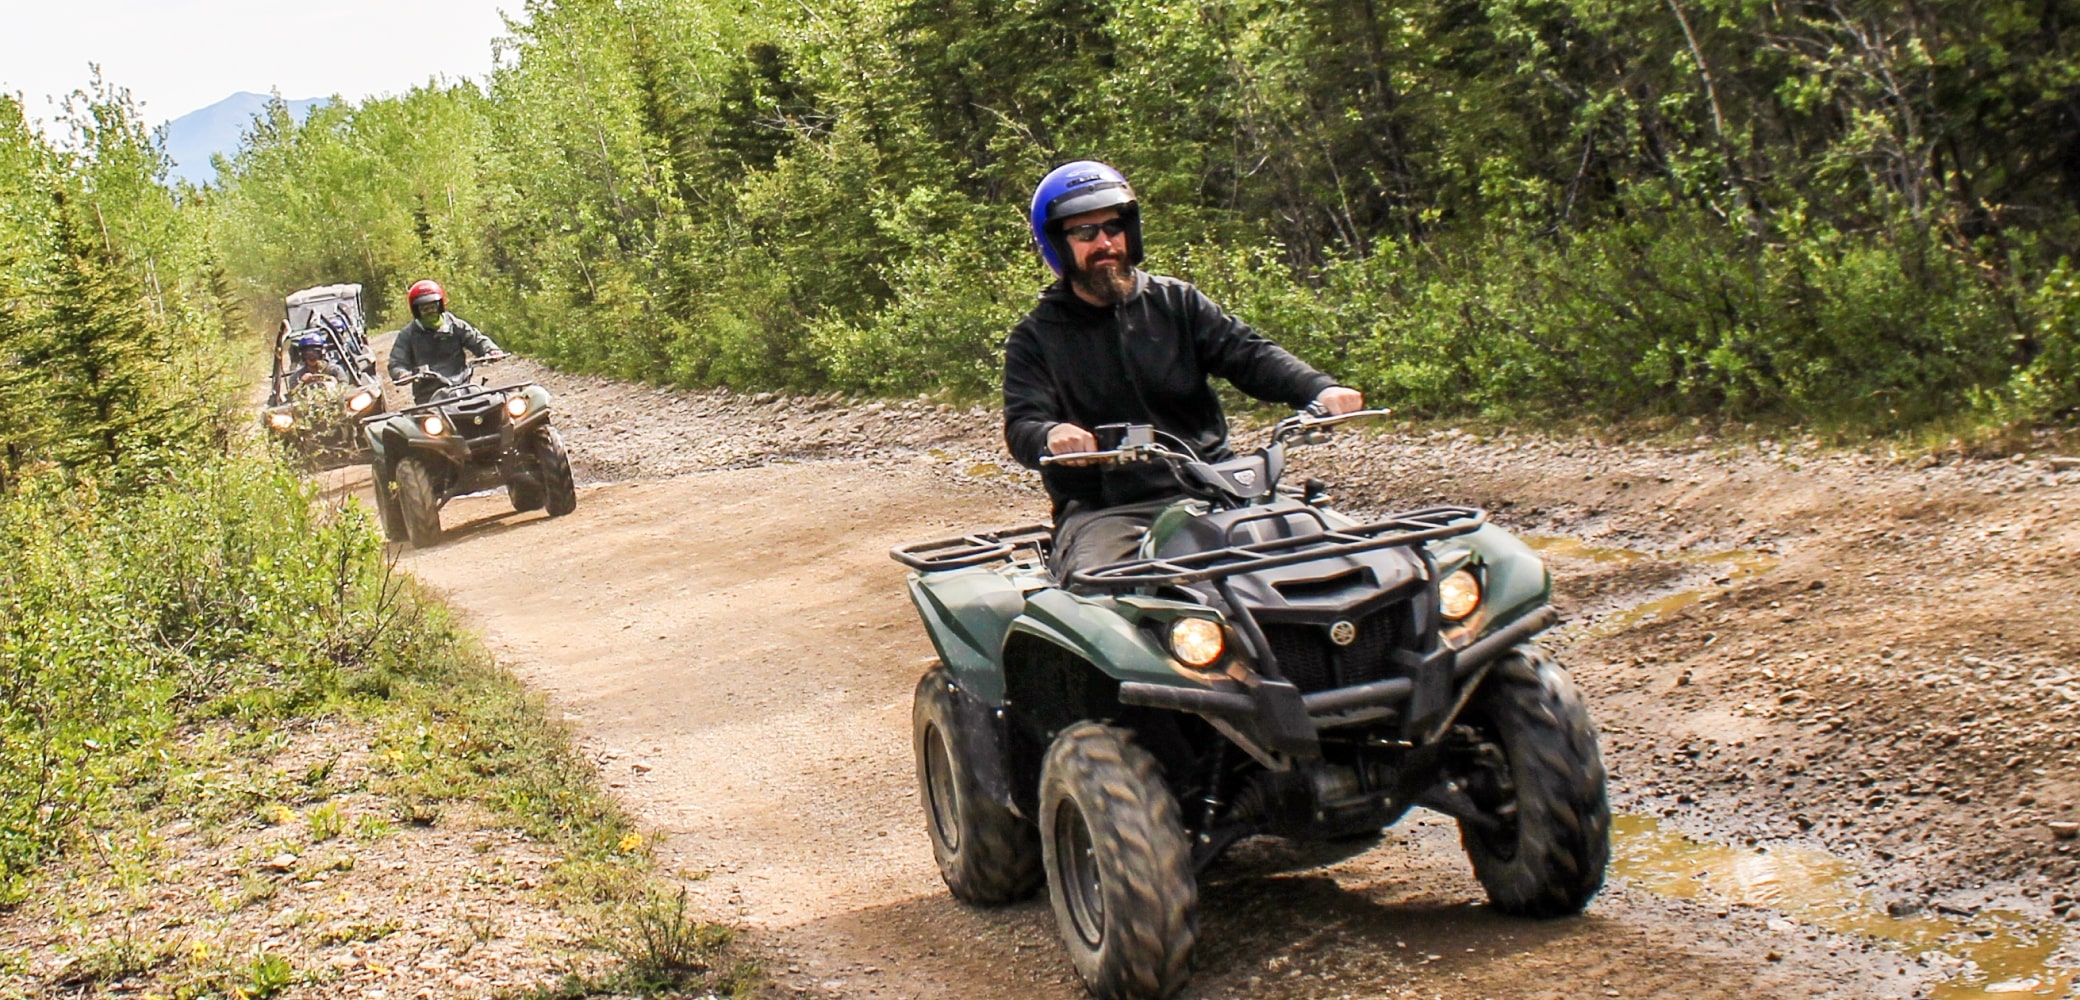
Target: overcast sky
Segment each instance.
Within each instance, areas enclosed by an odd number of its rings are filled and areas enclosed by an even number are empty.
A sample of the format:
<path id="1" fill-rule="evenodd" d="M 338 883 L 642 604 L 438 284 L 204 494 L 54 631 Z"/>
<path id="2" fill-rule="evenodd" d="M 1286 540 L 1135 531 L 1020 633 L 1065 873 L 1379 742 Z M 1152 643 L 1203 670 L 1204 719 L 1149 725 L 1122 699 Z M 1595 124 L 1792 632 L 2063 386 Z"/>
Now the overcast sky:
<path id="1" fill-rule="evenodd" d="M 49 121 L 57 111 L 53 100 L 88 84 L 91 63 L 99 64 L 107 81 L 128 88 L 143 107 L 144 120 L 155 125 L 204 107 L 242 90 L 265 94 L 277 88 L 287 100 L 340 95 L 352 101 L 375 94 L 402 93 L 434 76 L 482 78 L 493 65 L 492 39 L 505 34 L 500 9 L 524 15 L 524 0 L 185 0 L 0 0 L 0 91 L 22 94 L 29 118 Z"/>

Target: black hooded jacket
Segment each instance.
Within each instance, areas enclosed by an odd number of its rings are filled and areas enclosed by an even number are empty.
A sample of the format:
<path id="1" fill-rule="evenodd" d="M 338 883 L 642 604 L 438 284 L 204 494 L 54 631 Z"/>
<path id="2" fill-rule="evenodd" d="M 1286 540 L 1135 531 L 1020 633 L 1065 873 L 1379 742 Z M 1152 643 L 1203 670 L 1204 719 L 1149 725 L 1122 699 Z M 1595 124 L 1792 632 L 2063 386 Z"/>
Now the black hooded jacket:
<path id="1" fill-rule="evenodd" d="M 1203 460 L 1218 461 L 1231 457 L 1226 419 L 1208 376 L 1220 376 L 1256 399 L 1302 408 L 1336 382 L 1226 313 L 1187 281 L 1137 272 L 1136 290 L 1123 302 L 1105 308 L 1088 305 L 1062 279 L 1043 292 L 1037 305 L 1014 328 L 1007 342 L 1004 383 L 1006 440 L 1013 457 L 1025 467 L 1040 468 L 1058 520 L 1071 500 L 1086 508 L 1104 508 L 1177 494 L 1176 482 L 1166 467 L 1154 463 L 1096 467 L 1040 466 L 1049 428 L 1064 421 L 1090 430 L 1107 423 L 1146 423 L 1185 440 Z"/>

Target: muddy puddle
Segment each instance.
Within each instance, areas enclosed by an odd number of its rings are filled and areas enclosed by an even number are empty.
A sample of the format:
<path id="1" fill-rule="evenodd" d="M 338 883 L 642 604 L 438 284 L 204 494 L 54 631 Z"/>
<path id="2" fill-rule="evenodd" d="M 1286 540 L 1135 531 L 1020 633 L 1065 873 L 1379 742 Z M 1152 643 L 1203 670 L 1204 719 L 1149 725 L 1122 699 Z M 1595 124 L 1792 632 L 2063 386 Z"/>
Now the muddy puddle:
<path id="1" fill-rule="evenodd" d="M 1711 905 L 1733 905 L 1770 910 L 1800 925 L 1873 941 L 1912 957 L 1932 959 L 1945 977 L 1931 994 L 1940 1000 L 1989 996 L 2080 997 L 2080 969 L 2055 964 L 2065 943 L 2064 929 L 2054 923 L 2035 921 L 2014 912 L 1986 910 L 1968 914 L 1892 907 L 1868 887 L 1872 881 L 1850 862 L 1819 851 L 1778 847 L 1744 848 L 1696 840 L 1664 827 L 1652 817 L 1620 816 L 1614 819 L 1612 872 L 1621 878 L 1659 894 Z M 1772 920 L 1774 929 L 1789 930 L 1791 926 Z"/>
<path id="2" fill-rule="evenodd" d="M 1653 817 L 1621 816 L 1614 820 L 1612 874 L 1649 891 L 1706 905 L 1750 907 L 1781 915 L 1771 926 L 1782 931 L 1802 926 L 1861 939 L 1934 964 L 1941 979 L 1931 995 L 1939 1000 L 1993 996 L 2080 998 L 2080 975 L 2061 925 L 2006 911 L 1986 910 L 1969 913 L 1916 909 L 1889 902 L 1870 888 L 1876 881 L 1849 861 L 1815 850 L 1775 847 L 1739 847 L 1697 840 L 1670 829 Z M 1563 536 L 1526 539 L 1532 548 L 1549 557 L 1608 565 L 1659 561 L 1711 569 L 1710 585 L 1654 597 L 1589 622 L 1578 637 L 1606 637 L 1714 598 L 1739 581 L 1768 572 L 1780 562 L 1774 555 L 1743 550 L 1662 555 L 1594 545 Z"/>
<path id="3" fill-rule="evenodd" d="M 1552 536 L 1527 538 L 1526 543 L 1541 555 L 1604 564 L 1630 564 L 1654 560 L 1676 564 L 1706 567 L 1714 571 L 1709 585 L 1659 596 L 1593 620 L 1579 635 L 1584 638 L 1598 638 L 1620 633 L 1645 622 L 1667 616 L 1715 597 L 1737 582 L 1775 569 L 1781 560 L 1776 556 L 1747 550 L 1733 550 L 1705 553 L 1679 553 L 1663 556 L 1621 548 L 1596 546 L 1572 538 Z"/>

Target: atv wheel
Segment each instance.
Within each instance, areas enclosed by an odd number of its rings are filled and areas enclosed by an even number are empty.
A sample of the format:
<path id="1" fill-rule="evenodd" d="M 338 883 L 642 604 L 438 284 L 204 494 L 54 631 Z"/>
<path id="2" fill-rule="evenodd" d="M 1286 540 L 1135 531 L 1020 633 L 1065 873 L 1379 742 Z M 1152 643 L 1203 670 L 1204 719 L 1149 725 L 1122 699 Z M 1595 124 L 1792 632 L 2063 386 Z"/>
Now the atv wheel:
<path id="1" fill-rule="evenodd" d="M 1579 692 L 1564 670 L 1541 649 L 1527 643 L 1499 660 L 1468 707 L 1466 718 L 1490 745 L 1499 744 L 1501 753 L 1491 766 L 1477 766 L 1469 779 L 1470 795 L 1498 822 L 1487 826 L 1461 819 L 1462 844 L 1493 905 L 1508 914 L 1551 918 L 1580 912 L 1601 887 L 1610 851 L 1606 774 L 1600 758 L 1596 732 Z"/>
<path id="2" fill-rule="evenodd" d="M 572 513 L 577 505 L 574 480 L 568 459 L 559 435 L 553 427 L 543 427 L 536 440 L 535 449 L 542 476 L 546 509 L 549 516 L 559 517 Z"/>
<path id="3" fill-rule="evenodd" d="M 394 542 L 407 540 L 407 530 L 397 494 L 397 487 L 393 481 L 378 475 L 374 477 L 374 490 L 379 518 L 386 540 Z"/>
<path id="4" fill-rule="evenodd" d="M 427 548 L 437 544 L 441 537 L 438 503 L 430 469 L 418 458 L 405 458 L 398 463 L 395 476 L 398 493 L 397 499 L 407 535 L 415 548 Z"/>
<path id="5" fill-rule="evenodd" d="M 920 796 L 926 814 L 928 835 L 943 879 L 956 899 L 975 905 L 1002 905 L 1029 897 L 1041 882 L 1041 852 L 1036 828 L 993 800 L 977 780 L 972 764 L 956 750 L 965 744 L 950 675 L 944 666 L 936 666 L 919 680 L 913 704 L 913 732 Z"/>
<path id="6" fill-rule="evenodd" d="M 1062 732 L 1049 748 L 1042 772 L 1040 830 L 1051 904 L 1070 957 L 1090 991 L 1102 1000 L 1156 1000 L 1171 995 L 1186 982 L 1196 929 L 1196 880 L 1177 805 L 1152 755 L 1132 742 L 1128 731 L 1085 721 Z"/>
<path id="7" fill-rule="evenodd" d="M 522 473 L 512 476 L 505 481 L 509 499 L 515 511 L 523 513 L 541 509 L 545 505 L 546 495 L 541 480 Z"/>

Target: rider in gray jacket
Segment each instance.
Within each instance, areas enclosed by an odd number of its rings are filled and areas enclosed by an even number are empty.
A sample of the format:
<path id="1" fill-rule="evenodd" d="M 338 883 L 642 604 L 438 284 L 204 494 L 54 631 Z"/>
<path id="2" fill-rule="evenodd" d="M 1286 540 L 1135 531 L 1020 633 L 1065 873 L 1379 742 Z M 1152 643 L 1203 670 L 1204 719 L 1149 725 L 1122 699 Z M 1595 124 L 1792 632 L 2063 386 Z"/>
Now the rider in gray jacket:
<path id="1" fill-rule="evenodd" d="M 462 373 L 468 364 L 467 354 L 485 358 L 501 358 L 506 355 L 492 340 L 465 321 L 447 312 L 447 298 L 441 285 L 429 280 L 422 280 L 411 286 L 408 296 L 414 319 L 400 330 L 390 350 L 388 368 L 393 381 L 398 381 L 424 367 L 453 379 Z M 426 403 L 441 385 L 431 379 L 412 382 L 415 403 Z"/>

